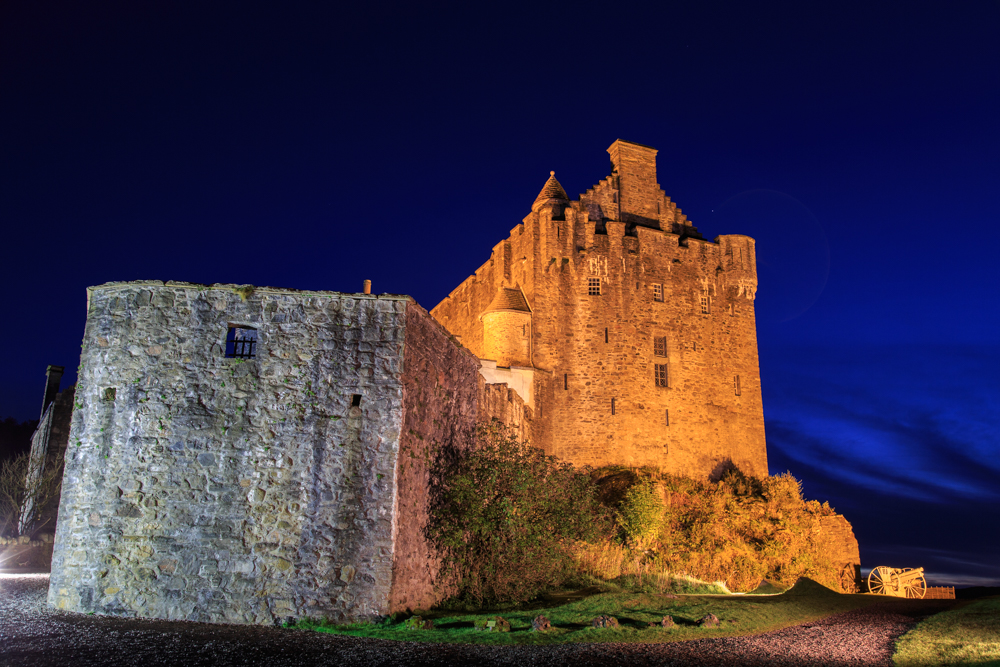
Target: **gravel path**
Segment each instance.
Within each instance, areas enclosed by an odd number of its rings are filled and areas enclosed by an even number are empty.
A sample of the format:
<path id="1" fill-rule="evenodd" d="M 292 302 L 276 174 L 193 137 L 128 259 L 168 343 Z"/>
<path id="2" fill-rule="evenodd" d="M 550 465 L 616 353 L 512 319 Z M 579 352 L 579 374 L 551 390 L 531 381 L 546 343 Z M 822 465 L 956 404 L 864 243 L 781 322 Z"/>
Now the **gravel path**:
<path id="1" fill-rule="evenodd" d="M 815 622 L 752 637 L 708 639 L 657 645 L 619 644 L 583 644 L 537 647 L 522 646 L 506 647 L 430 644 L 351 638 L 326 634 L 257 627 L 113 618 L 52 611 L 45 606 L 48 575 L 0 576 L 0 665 L 62 666 L 119 665 L 146 667 L 165 665 L 210 665 L 214 667 L 263 664 L 272 667 L 307 665 L 362 666 L 450 665 L 455 664 L 500 665 L 565 665 L 575 667 L 616 664 L 632 666 L 739 665 L 890 665 L 894 642 L 920 618 L 953 606 L 953 601 L 895 601 L 837 615 Z"/>

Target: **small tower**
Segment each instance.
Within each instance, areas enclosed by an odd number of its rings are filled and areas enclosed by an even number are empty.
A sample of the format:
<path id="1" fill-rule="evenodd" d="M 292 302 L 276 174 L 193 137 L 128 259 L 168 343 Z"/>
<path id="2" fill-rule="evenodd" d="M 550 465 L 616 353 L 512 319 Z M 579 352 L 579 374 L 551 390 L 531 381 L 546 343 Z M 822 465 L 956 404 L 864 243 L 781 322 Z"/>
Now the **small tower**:
<path id="1" fill-rule="evenodd" d="M 505 367 L 516 366 L 531 366 L 530 344 L 531 324 L 531 311 L 520 288 L 501 287 L 490 304 L 481 316 L 484 330 L 484 358 L 496 361 L 497 366 Z"/>

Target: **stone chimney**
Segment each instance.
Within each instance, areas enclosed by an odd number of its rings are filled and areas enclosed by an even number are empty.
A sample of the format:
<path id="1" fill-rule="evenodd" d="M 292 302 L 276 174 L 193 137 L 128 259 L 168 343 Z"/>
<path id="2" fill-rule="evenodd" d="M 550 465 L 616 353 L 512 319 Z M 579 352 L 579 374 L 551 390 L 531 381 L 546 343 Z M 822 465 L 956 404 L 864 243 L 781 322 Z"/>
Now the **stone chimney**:
<path id="1" fill-rule="evenodd" d="M 42 408 L 40 418 L 44 417 L 46 411 L 49 406 L 55 399 L 59 391 L 60 382 L 65 369 L 61 366 L 49 365 L 46 372 L 46 384 Z"/>
<path id="2" fill-rule="evenodd" d="M 656 174 L 656 161 L 657 149 L 617 139 L 608 150 L 611 157 L 613 173 L 617 178 L 619 194 L 620 219 L 630 227 L 636 224 L 659 229 L 659 213 L 658 206 L 661 196 Z"/>

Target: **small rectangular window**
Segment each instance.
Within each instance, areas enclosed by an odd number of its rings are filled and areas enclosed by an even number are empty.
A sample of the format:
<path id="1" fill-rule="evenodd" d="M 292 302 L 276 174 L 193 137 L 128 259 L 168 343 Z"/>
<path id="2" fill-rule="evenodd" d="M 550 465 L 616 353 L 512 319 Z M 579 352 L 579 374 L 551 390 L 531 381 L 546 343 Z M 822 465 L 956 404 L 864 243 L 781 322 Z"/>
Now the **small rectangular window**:
<path id="1" fill-rule="evenodd" d="M 564 390 L 568 390 L 568 374 L 564 374 Z"/>
<path id="2" fill-rule="evenodd" d="M 352 394 L 351 407 L 360 407 L 362 398 L 362 395 L 356 394 Z"/>
<path id="3" fill-rule="evenodd" d="M 670 425 L 670 420 L 669 409 L 665 409 L 665 425 L 668 426 Z"/>
<path id="4" fill-rule="evenodd" d="M 654 355 L 660 357 L 667 357 L 667 339 L 665 335 L 660 337 L 654 337 Z"/>
<path id="5" fill-rule="evenodd" d="M 710 314 L 710 300 L 708 294 L 703 294 L 700 298 L 700 305 L 702 314 Z"/>
<path id="6" fill-rule="evenodd" d="M 256 357 L 258 336 L 256 330 L 252 328 L 230 325 L 227 336 L 225 358 L 232 358 L 249 359 Z"/>
<path id="7" fill-rule="evenodd" d="M 601 278 L 588 278 L 588 295 L 595 296 L 601 296 Z"/>
<path id="8" fill-rule="evenodd" d="M 668 387 L 668 371 L 667 364 L 654 364 L 655 383 L 657 387 Z"/>
<path id="9" fill-rule="evenodd" d="M 611 402 L 611 414 L 614 415 L 616 414 L 616 399 L 612 397 Z"/>
<path id="10" fill-rule="evenodd" d="M 662 284 L 653 284 L 653 295 L 654 301 L 661 302 L 664 300 L 663 292 L 663 288 Z"/>
<path id="11" fill-rule="evenodd" d="M 605 328 L 604 333 L 604 342 L 607 343 L 609 342 L 609 332 L 608 328 Z"/>
<path id="12" fill-rule="evenodd" d="M 741 395 L 741 388 L 740 375 L 735 375 L 734 378 L 734 389 L 736 397 Z"/>

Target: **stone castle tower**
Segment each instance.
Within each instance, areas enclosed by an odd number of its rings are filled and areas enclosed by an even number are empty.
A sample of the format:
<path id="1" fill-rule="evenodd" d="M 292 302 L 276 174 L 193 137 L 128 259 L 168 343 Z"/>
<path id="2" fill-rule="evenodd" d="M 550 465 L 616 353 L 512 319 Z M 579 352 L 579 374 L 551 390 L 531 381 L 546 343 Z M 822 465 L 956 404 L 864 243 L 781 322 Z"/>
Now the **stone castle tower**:
<path id="1" fill-rule="evenodd" d="M 432 310 L 431 314 L 479 358 L 487 383 L 506 382 L 526 403 L 532 443 L 576 465 L 651 465 L 672 473 L 701 477 L 716 475 L 731 461 L 749 474 L 767 475 L 767 466 L 754 307 L 757 283 L 754 239 L 740 235 L 725 235 L 708 242 L 665 194 L 656 180 L 656 149 L 618 139 L 609 149 L 613 173 L 572 202 L 552 172 L 526 217 L 493 250 L 489 260 Z"/>

